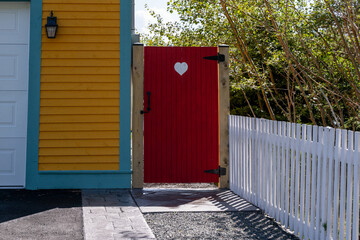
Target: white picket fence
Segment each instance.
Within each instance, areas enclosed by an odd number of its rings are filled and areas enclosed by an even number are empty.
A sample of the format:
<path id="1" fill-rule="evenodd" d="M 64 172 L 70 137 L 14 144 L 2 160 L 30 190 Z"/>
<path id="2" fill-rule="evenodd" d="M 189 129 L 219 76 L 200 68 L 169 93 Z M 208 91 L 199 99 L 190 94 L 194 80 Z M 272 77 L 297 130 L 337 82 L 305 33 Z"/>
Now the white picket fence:
<path id="1" fill-rule="evenodd" d="M 274 121 L 237 116 L 229 116 L 230 130 L 230 189 L 236 193 L 262 209 L 269 215 L 291 230 L 302 239 L 351 239 L 355 240 L 359 239 L 359 155 L 360 132 Z"/>

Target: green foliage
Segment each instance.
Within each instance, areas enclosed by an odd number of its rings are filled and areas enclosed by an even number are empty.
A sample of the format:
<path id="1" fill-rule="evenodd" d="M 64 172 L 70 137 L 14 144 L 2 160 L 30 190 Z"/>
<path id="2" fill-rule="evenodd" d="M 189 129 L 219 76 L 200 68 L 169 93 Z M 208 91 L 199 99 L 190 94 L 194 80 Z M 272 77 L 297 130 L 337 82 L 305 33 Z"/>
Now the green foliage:
<path id="1" fill-rule="evenodd" d="M 220 44 L 230 45 L 231 114 L 235 114 L 298 122 L 353 129 L 360 129 L 359 109 L 360 95 L 360 39 L 359 32 L 360 16 L 359 11 L 360 5 L 358 1 L 328 0 L 221 0 L 168 0 L 168 12 L 178 12 L 181 21 L 167 23 L 155 12 L 148 10 L 157 22 L 148 26 L 151 34 L 143 36 L 143 42 L 148 45 L 167 46 L 216 46 Z"/>

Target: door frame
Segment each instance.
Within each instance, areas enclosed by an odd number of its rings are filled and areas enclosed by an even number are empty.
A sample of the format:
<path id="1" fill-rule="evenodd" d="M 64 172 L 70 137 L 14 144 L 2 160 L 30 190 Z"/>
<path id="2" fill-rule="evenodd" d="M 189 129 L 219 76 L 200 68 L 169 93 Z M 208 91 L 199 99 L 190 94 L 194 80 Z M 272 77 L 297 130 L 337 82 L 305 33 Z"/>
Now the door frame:
<path id="1" fill-rule="evenodd" d="M 133 48 L 132 75 L 132 168 L 133 172 L 132 179 L 132 188 L 143 188 L 144 184 L 144 135 L 143 131 L 144 121 L 144 115 L 140 113 L 144 108 L 144 45 L 140 43 L 134 43 Z M 229 45 L 218 45 L 218 53 L 225 55 L 225 61 L 218 63 L 219 71 L 219 129 L 219 166 L 226 169 L 226 175 L 222 175 L 219 179 L 219 188 L 229 188 L 229 123 L 228 121 L 230 112 L 229 73 Z"/>

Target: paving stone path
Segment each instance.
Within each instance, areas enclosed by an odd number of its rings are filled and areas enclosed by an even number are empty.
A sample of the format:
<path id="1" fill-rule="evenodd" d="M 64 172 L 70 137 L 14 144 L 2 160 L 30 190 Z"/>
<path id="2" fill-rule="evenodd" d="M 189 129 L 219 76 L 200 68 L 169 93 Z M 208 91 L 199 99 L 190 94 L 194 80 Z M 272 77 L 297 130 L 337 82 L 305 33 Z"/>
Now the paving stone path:
<path id="1" fill-rule="evenodd" d="M 84 223 L 84 234 L 85 240 L 96 240 L 100 239 L 104 240 L 123 239 L 156 239 L 139 209 L 136 205 L 128 190 L 84 190 L 82 193 L 83 215 Z"/>

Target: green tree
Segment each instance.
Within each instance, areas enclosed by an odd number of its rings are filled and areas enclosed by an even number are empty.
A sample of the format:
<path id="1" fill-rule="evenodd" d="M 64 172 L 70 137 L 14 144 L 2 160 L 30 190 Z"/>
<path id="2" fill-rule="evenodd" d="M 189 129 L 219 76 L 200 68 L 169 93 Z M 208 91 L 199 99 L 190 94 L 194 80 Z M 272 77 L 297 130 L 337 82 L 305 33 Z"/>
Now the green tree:
<path id="1" fill-rule="evenodd" d="M 151 34 L 143 37 L 144 43 L 148 45 L 199 46 L 215 46 L 219 44 L 230 44 L 231 88 L 231 112 L 237 114 L 321 125 L 357 129 L 359 124 L 360 72 L 359 2 L 346 0 L 274 0 L 169 0 L 167 11 L 179 13 L 180 22 L 164 23 L 161 16 L 149 10 L 158 21 L 149 26 Z"/>

